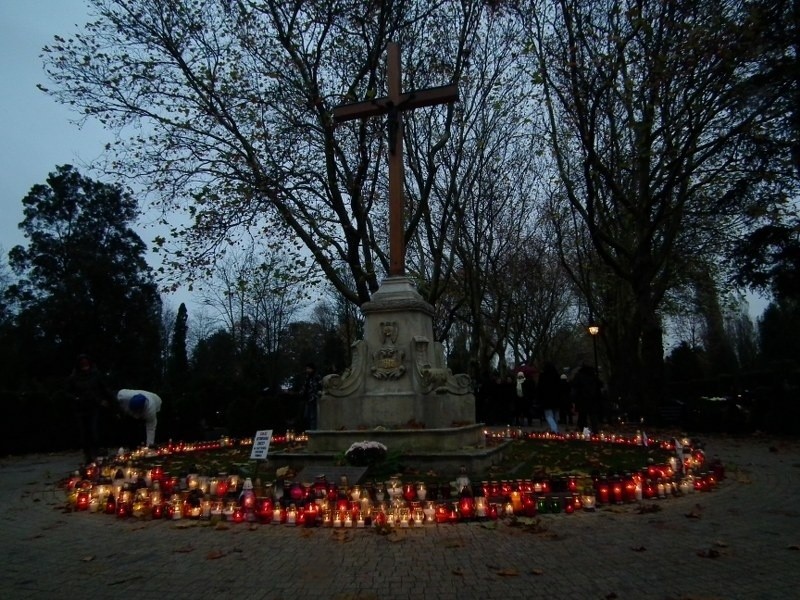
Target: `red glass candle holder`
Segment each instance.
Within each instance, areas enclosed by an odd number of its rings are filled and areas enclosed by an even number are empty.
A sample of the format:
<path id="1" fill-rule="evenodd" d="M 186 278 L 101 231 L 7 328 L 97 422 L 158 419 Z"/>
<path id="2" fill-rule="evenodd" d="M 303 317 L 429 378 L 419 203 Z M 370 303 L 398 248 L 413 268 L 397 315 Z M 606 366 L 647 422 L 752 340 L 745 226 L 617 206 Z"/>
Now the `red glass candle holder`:
<path id="1" fill-rule="evenodd" d="M 437 524 L 442 524 L 448 522 L 449 515 L 449 511 L 447 505 L 441 504 L 436 506 L 434 517 Z"/>
<path id="2" fill-rule="evenodd" d="M 274 515 L 274 505 L 272 499 L 268 497 L 257 498 L 256 505 L 256 516 L 261 523 L 270 523 Z"/>
<path id="3" fill-rule="evenodd" d="M 636 484 L 633 478 L 625 479 L 624 488 L 624 497 L 625 501 L 629 503 L 637 501 L 636 492 Z"/>
<path id="4" fill-rule="evenodd" d="M 475 499 L 471 496 L 465 496 L 459 499 L 459 511 L 462 519 L 473 519 L 475 516 Z"/>
<path id="5" fill-rule="evenodd" d="M 597 493 L 596 495 L 598 504 L 609 504 L 611 496 L 611 490 L 609 484 L 606 482 L 599 482 L 597 485 Z"/>
<path id="6" fill-rule="evenodd" d="M 622 504 L 625 498 L 624 495 L 624 487 L 622 481 L 615 481 L 611 486 L 611 490 L 613 497 L 614 502 L 617 504 Z"/>
<path id="7" fill-rule="evenodd" d="M 89 509 L 90 496 L 90 492 L 87 490 L 81 490 L 77 492 L 76 505 L 76 509 L 79 511 L 85 511 Z"/>
<path id="8" fill-rule="evenodd" d="M 643 498 L 648 499 L 654 499 L 657 495 L 657 488 L 653 481 L 648 479 L 643 485 L 642 492 Z"/>
<path id="9" fill-rule="evenodd" d="M 537 512 L 537 506 L 536 499 L 533 493 L 529 492 L 524 494 L 522 500 L 522 511 L 524 515 L 528 517 L 532 517 L 536 516 Z"/>

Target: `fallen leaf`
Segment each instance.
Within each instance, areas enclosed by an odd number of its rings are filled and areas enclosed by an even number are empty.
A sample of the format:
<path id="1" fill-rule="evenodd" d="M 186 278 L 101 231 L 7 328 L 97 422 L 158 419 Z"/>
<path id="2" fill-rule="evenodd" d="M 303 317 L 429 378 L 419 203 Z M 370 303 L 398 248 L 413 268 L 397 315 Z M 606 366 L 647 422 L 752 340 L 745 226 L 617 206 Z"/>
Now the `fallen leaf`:
<path id="1" fill-rule="evenodd" d="M 498 570 L 497 575 L 502 576 L 519 576 L 520 573 L 515 569 L 511 568 L 505 568 L 505 569 Z"/>
<path id="2" fill-rule="evenodd" d="M 90 562 L 94 560 L 95 558 L 95 556 L 91 555 L 90 556 L 86 556 L 81 559 L 84 562 Z"/>
<path id="3" fill-rule="evenodd" d="M 444 548 L 454 548 L 463 547 L 464 545 L 463 541 L 462 540 L 458 540 L 450 539 L 452 540 L 447 540 L 442 544 Z"/>
<path id="4" fill-rule="evenodd" d="M 699 519 L 701 516 L 704 509 L 700 504 L 696 504 L 688 514 L 684 515 L 688 518 L 692 518 Z"/>
<path id="5" fill-rule="evenodd" d="M 715 546 L 723 548 L 727 548 L 728 546 L 728 544 L 720 540 L 716 540 L 714 544 Z"/>
<path id="6" fill-rule="evenodd" d="M 230 529 L 230 527 L 226 524 L 222 522 L 221 522 L 216 525 L 214 529 L 217 530 L 221 531 Z"/>
<path id="7" fill-rule="evenodd" d="M 539 576 L 544 574 L 544 571 L 541 569 L 536 568 L 538 569 L 532 569 L 530 572 L 531 574 Z"/>
<path id="8" fill-rule="evenodd" d="M 173 552 L 178 553 L 189 553 L 193 551 L 195 547 L 189 546 L 184 546 L 174 550 Z"/>
<path id="9" fill-rule="evenodd" d="M 110 586 L 119 585 L 127 583 L 138 580 L 143 578 L 143 576 L 139 575 L 131 577 L 113 581 L 108 584 Z"/>
<path id="10" fill-rule="evenodd" d="M 464 576 L 464 574 L 463 570 L 459 569 L 453 569 L 451 572 L 452 574 L 460 576 Z"/>
<path id="11" fill-rule="evenodd" d="M 217 550 L 216 551 L 212 551 L 207 554 L 206 557 L 207 560 L 212 560 L 219 559 L 225 556 L 225 553 L 221 551 Z"/>

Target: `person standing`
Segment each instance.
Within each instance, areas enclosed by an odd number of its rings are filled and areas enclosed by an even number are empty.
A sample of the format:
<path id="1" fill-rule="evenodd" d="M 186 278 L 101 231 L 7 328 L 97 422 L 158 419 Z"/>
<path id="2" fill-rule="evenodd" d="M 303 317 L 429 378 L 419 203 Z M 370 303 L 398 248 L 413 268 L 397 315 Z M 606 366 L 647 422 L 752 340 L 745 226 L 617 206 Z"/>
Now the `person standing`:
<path id="1" fill-rule="evenodd" d="M 318 375 L 314 363 L 308 362 L 305 368 L 305 376 L 302 389 L 302 393 L 304 402 L 304 418 L 306 430 L 313 430 L 317 428 L 318 405 L 318 401 L 321 394 L 321 379 Z"/>
<path id="2" fill-rule="evenodd" d="M 574 408 L 571 393 L 569 378 L 566 371 L 560 375 L 559 398 L 560 402 L 559 411 L 559 424 L 571 426 L 574 424 L 573 413 Z"/>
<path id="3" fill-rule="evenodd" d="M 121 389 L 117 394 L 117 399 L 119 407 L 121 411 L 131 417 L 145 421 L 145 430 L 146 436 L 145 445 L 149 448 L 153 447 L 155 443 L 155 435 L 157 424 L 157 414 L 160 410 L 162 405 L 162 400 L 157 394 L 147 391 L 141 390 Z"/>
<path id="4" fill-rule="evenodd" d="M 516 373 L 516 384 L 514 392 L 514 401 L 513 424 L 520 426 L 527 426 L 532 423 L 536 393 L 536 383 L 534 379 L 526 375 L 522 370 Z"/>
<path id="5" fill-rule="evenodd" d="M 594 368 L 585 363 L 579 368 L 572 381 L 572 393 L 578 413 L 577 427 L 580 432 L 588 425 L 593 433 L 599 432 L 599 416 L 601 397 L 600 381 Z"/>
<path id="6" fill-rule="evenodd" d="M 98 423 L 101 411 L 109 406 L 112 394 L 108 388 L 102 374 L 88 355 L 82 354 L 77 357 L 76 364 L 66 382 L 66 392 L 77 420 L 78 430 L 85 462 L 89 463 L 94 461 L 97 457 L 99 452 L 99 438 Z"/>
<path id="7" fill-rule="evenodd" d="M 560 380 L 558 372 L 555 366 L 552 362 L 546 362 L 539 377 L 537 392 L 538 399 L 544 413 L 544 417 L 551 432 L 558 433 L 558 412 L 560 405 Z"/>

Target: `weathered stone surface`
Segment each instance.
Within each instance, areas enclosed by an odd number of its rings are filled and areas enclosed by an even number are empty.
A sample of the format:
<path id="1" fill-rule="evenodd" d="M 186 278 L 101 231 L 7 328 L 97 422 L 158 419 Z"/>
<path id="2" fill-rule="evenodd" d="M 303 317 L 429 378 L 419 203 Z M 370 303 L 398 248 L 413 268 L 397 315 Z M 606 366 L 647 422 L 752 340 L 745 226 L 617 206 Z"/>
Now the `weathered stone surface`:
<path id="1" fill-rule="evenodd" d="M 362 307 L 365 318 L 365 338 L 353 344 L 353 359 L 350 367 L 340 375 L 329 375 L 324 378 L 324 392 L 319 402 L 319 431 L 363 431 L 377 428 L 392 429 L 449 429 L 475 424 L 475 401 L 468 375 L 453 375 L 446 366 L 442 344 L 433 341 L 432 306 L 426 304 L 407 277 L 389 277 L 373 296 L 373 300 Z"/>

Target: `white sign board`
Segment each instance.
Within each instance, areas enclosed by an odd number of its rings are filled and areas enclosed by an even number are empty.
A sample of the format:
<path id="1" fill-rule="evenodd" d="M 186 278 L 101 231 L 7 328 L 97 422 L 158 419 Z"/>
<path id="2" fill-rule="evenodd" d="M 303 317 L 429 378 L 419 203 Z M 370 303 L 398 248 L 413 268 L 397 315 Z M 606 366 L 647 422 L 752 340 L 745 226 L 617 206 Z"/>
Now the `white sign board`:
<path id="1" fill-rule="evenodd" d="M 266 460 L 272 435 L 272 430 L 260 430 L 256 432 L 250 457 L 251 460 Z"/>

